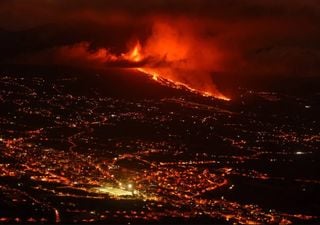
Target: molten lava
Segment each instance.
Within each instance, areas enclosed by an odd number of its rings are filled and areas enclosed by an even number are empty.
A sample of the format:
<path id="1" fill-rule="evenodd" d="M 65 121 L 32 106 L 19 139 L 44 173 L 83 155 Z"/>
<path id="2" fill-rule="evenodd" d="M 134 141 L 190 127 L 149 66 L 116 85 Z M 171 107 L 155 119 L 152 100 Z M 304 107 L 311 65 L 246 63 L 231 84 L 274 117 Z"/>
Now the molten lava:
<path id="1" fill-rule="evenodd" d="M 174 79 L 175 77 L 179 78 L 180 77 L 173 74 L 174 70 L 170 71 L 170 67 L 166 66 L 165 68 L 160 66 L 158 68 L 156 63 L 152 63 L 152 61 L 148 62 L 148 58 L 153 57 L 146 54 L 143 54 L 143 50 L 141 46 L 140 42 L 137 42 L 128 53 L 122 55 L 123 59 L 134 62 L 141 62 L 146 59 L 146 63 L 144 63 L 144 66 L 135 68 L 134 69 L 152 77 L 151 78 L 155 81 L 167 86 L 178 89 L 186 89 L 194 93 L 202 95 L 202 96 L 218 98 L 219 99 L 229 101 L 230 99 L 222 94 L 213 87 L 206 85 L 207 88 L 200 89 L 199 87 L 194 87 L 191 82 L 186 83 L 178 79 Z M 167 71 L 171 74 L 168 76 L 161 71 Z"/>

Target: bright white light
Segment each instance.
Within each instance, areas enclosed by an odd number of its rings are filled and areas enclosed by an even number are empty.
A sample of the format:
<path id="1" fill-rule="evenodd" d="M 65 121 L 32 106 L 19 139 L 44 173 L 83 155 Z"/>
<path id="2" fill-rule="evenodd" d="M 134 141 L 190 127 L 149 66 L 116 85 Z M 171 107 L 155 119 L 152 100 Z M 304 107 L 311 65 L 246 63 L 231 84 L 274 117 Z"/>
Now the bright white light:
<path id="1" fill-rule="evenodd" d="M 296 153 L 297 155 L 301 155 L 305 153 L 304 152 L 298 151 Z"/>
<path id="2" fill-rule="evenodd" d="M 132 192 L 128 190 L 124 190 L 119 188 L 117 188 L 110 186 L 105 186 L 103 187 L 93 188 L 93 190 L 98 192 L 101 193 L 107 193 L 113 196 L 122 197 L 120 196 L 132 195 Z"/>
<path id="3" fill-rule="evenodd" d="M 133 185 L 132 187 L 132 184 L 128 184 L 128 189 L 132 189 Z"/>

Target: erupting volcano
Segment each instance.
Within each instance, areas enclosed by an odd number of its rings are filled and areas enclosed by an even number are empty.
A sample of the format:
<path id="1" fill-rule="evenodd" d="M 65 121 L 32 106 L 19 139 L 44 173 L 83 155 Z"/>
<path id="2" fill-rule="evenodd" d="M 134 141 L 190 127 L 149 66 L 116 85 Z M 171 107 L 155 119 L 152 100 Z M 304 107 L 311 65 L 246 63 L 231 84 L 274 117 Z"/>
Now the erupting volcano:
<path id="1" fill-rule="evenodd" d="M 130 42 L 132 43 L 127 50 L 120 50 L 124 53 L 116 54 L 110 51 L 110 46 L 94 49 L 90 41 L 84 41 L 71 45 L 66 45 L 52 48 L 26 57 L 22 55 L 22 58 L 17 57 L 16 61 L 20 61 L 31 64 L 45 64 L 49 62 L 56 65 L 62 65 L 80 67 L 105 69 L 110 67 L 125 68 L 131 68 L 149 76 L 155 81 L 172 88 L 183 89 L 205 96 L 212 97 L 227 101 L 231 99 L 224 95 L 216 86 L 212 79 L 216 72 L 224 72 L 229 57 L 224 49 L 216 47 L 220 44 L 208 34 L 203 34 L 203 31 L 197 25 L 185 20 L 175 22 L 164 20 L 157 20 L 152 26 L 151 33 L 141 41 Z"/>
<path id="2" fill-rule="evenodd" d="M 121 57 L 123 59 L 133 63 L 140 66 L 132 68 L 152 77 L 151 78 L 155 81 L 167 86 L 174 88 L 181 89 L 186 89 L 194 93 L 209 97 L 209 96 L 223 100 L 229 101 L 230 99 L 221 93 L 215 88 L 213 84 L 209 85 L 200 84 L 196 82 L 192 84 L 192 78 L 188 81 L 178 77 L 185 77 L 175 74 L 174 67 L 174 61 L 171 63 L 165 62 L 166 55 L 161 59 L 156 57 L 144 52 L 142 46 L 138 40 L 135 45 L 126 54 L 122 54 Z M 183 60 L 178 58 L 176 62 Z M 173 69 L 169 67 L 173 65 Z M 195 73 L 194 76 L 198 76 Z"/>

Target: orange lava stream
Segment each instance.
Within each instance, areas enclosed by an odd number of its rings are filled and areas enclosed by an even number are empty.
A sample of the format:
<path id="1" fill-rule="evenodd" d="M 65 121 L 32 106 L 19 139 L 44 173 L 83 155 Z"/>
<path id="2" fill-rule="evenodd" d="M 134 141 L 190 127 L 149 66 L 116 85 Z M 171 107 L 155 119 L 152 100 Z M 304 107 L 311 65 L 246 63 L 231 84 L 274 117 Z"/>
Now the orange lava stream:
<path id="1" fill-rule="evenodd" d="M 230 101 L 231 99 L 221 94 L 220 95 L 211 93 L 206 91 L 202 91 L 195 89 L 191 87 L 186 84 L 176 81 L 167 78 L 163 78 L 160 74 L 156 72 L 151 69 L 147 68 L 136 68 L 136 70 L 137 70 L 152 77 L 153 80 L 167 86 L 172 86 L 177 89 L 181 89 L 184 88 L 194 93 L 199 94 L 205 97 L 213 97 L 221 100 Z M 170 82 L 171 85 L 167 84 Z"/>

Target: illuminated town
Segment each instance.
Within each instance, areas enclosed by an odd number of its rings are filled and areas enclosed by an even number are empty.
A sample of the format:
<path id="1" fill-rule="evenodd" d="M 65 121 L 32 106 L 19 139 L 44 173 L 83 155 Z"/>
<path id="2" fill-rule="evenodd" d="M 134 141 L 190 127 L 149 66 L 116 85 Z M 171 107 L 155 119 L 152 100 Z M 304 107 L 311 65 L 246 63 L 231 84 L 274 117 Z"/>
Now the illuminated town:
<path id="1" fill-rule="evenodd" d="M 95 88 L 86 94 L 71 88 L 85 83 L 82 78 L 71 76 L 62 76 L 46 80 L 41 75 L 25 76 L 2 75 L 0 79 L 1 130 L 0 143 L 2 153 L 0 157 L 0 186 L 1 204 L 0 219 L 2 223 L 26 222 L 45 223 L 94 223 L 108 221 L 119 223 L 147 223 L 171 221 L 186 223 L 267 224 L 315 223 L 319 220 L 318 207 L 310 203 L 320 189 L 319 169 L 319 150 L 320 134 L 318 117 L 319 106 L 309 100 L 287 96 L 272 92 L 257 92 L 242 90 L 243 96 L 235 102 L 222 101 L 179 90 L 172 96 L 158 99 L 144 98 L 130 100 L 120 97 L 105 97 Z M 260 105 L 249 108 L 250 97 L 262 99 L 268 106 Z M 269 114 L 261 113 L 272 104 L 282 109 Z M 281 114 L 288 105 L 295 110 L 296 114 Z M 294 204 L 295 198 L 299 199 L 301 206 Z M 94 76 L 99 81 L 104 78 L 99 75 Z"/>

